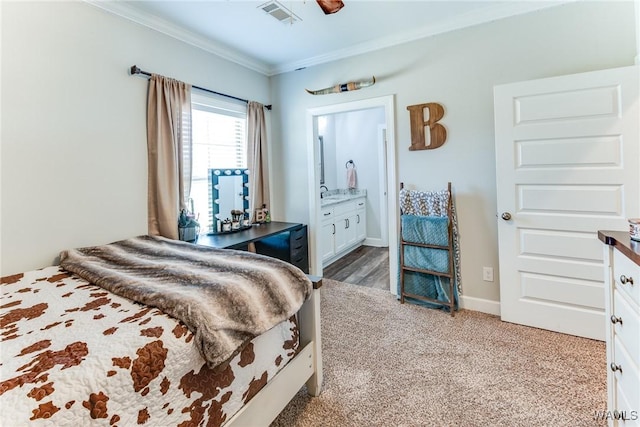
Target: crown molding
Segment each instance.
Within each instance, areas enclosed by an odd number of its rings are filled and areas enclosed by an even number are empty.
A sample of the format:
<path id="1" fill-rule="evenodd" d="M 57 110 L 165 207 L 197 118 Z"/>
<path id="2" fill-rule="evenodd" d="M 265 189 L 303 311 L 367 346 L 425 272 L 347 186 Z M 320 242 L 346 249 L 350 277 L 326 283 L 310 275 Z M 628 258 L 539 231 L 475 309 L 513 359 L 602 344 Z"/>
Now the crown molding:
<path id="1" fill-rule="evenodd" d="M 217 43 L 155 16 L 140 12 L 139 10 L 123 2 L 104 0 L 83 0 L 87 3 L 104 10 L 137 23 L 211 53 L 232 62 L 267 76 L 271 75 L 271 69 L 268 64 L 246 55 L 241 54 L 236 50 L 220 43 Z"/>
<path id="2" fill-rule="evenodd" d="M 513 1 L 461 15 L 437 25 L 374 40 L 324 54 L 292 62 L 277 64 L 273 66 L 249 56 L 240 53 L 236 50 L 220 43 L 215 42 L 155 16 L 144 13 L 133 7 L 123 2 L 104 0 L 83 0 L 87 3 L 204 50 L 232 62 L 267 76 L 271 76 L 342 59 L 406 43 L 444 33 L 509 17 L 528 13 L 580 0 L 520 1 Z"/>
<path id="3" fill-rule="evenodd" d="M 493 21 L 509 17 L 528 13 L 568 3 L 574 2 L 579 0 L 553 0 L 551 1 L 529 1 L 523 2 L 515 1 L 464 14 L 437 25 L 424 28 L 370 41 L 321 55 L 294 62 L 278 64 L 271 69 L 271 75 L 275 75 L 342 59 L 406 43 L 444 33 Z"/>

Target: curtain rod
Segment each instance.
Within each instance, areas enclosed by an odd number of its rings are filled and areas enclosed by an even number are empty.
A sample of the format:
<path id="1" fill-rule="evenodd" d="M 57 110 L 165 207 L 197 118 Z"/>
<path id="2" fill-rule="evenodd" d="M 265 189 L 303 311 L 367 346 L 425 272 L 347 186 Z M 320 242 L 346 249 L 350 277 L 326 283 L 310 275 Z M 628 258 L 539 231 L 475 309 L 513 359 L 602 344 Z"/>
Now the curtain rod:
<path id="1" fill-rule="evenodd" d="M 221 96 L 237 100 L 246 103 L 250 102 L 248 100 L 244 99 L 218 92 L 198 86 L 192 85 L 192 89 L 193 88 Z M 151 77 L 151 73 L 142 70 L 135 65 L 130 67 L 130 74 L 135 75 L 140 74 Z M 264 107 L 268 110 L 272 110 L 272 105 L 267 105 Z"/>

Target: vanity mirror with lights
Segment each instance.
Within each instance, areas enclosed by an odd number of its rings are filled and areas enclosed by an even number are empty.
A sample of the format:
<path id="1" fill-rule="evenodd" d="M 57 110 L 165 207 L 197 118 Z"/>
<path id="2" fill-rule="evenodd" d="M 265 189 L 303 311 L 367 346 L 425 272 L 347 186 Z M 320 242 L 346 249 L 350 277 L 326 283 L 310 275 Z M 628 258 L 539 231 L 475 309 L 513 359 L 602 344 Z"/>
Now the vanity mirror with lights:
<path id="1" fill-rule="evenodd" d="M 267 223 L 257 224 L 241 227 L 226 232 L 221 230 L 217 231 L 217 223 L 232 218 L 231 211 L 240 211 L 244 213 L 245 218 L 250 218 L 249 199 L 249 171 L 245 169 L 210 169 L 209 174 L 211 186 L 213 225 L 213 232 L 198 237 L 197 244 L 207 246 L 224 249 L 247 250 L 271 257 L 280 259 L 298 267 L 305 273 L 309 273 L 307 226 L 299 223 L 290 223 L 274 221 Z"/>
<path id="2" fill-rule="evenodd" d="M 249 170 L 245 169 L 209 169 L 211 185 L 212 197 L 213 228 L 212 233 L 218 233 L 236 231 L 249 228 L 250 225 L 240 223 L 240 226 L 233 229 L 223 230 L 222 223 L 227 219 L 232 220 L 232 211 L 242 211 L 244 218 L 249 218 Z"/>

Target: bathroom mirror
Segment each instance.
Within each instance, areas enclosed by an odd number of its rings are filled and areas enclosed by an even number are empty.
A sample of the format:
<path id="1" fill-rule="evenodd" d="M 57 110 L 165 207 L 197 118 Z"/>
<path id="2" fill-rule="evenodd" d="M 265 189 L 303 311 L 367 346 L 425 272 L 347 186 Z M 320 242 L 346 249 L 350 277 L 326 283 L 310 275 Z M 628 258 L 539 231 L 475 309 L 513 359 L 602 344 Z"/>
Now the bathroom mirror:
<path id="1" fill-rule="evenodd" d="M 248 185 L 249 171 L 246 169 L 209 169 L 212 195 L 213 229 L 214 233 L 217 229 L 216 224 L 217 219 L 221 221 L 227 218 L 231 218 L 231 210 L 240 210 L 248 214 L 249 212 L 249 189 Z"/>
<path id="2" fill-rule="evenodd" d="M 319 147 L 320 169 L 320 184 L 323 185 L 325 184 L 325 180 L 324 153 L 324 143 L 323 136 L 318 136 L 319 142 Z"/>

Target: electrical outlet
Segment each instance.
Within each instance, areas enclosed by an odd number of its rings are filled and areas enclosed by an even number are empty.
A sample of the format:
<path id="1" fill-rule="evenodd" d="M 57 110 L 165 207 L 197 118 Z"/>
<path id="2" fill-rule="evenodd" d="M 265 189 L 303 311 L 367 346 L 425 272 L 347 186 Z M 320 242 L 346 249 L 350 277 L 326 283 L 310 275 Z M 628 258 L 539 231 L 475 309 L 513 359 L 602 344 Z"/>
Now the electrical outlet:
<path id="1" fill-rule="evenodd" d="M 483 267 L 483 279 L 484 281 L 493 282 L 494 280 L 494 272 L 492 267 Z"/>

